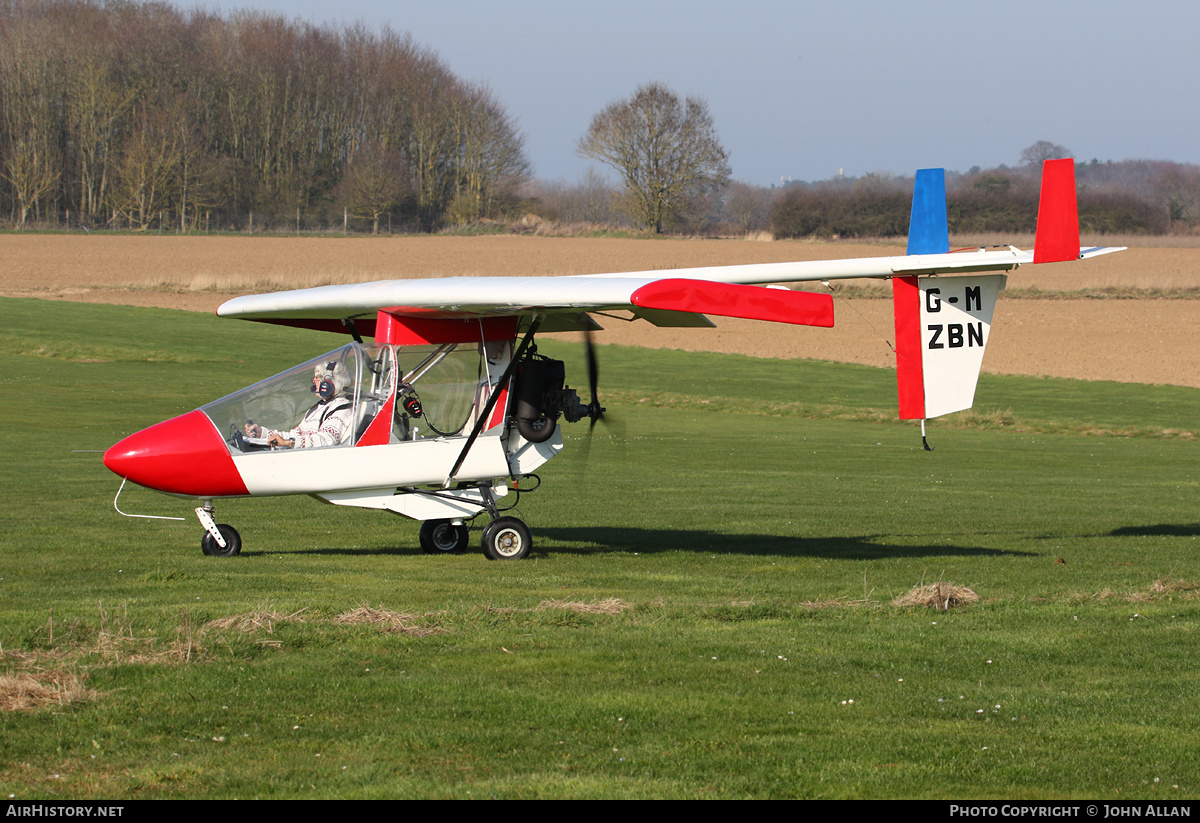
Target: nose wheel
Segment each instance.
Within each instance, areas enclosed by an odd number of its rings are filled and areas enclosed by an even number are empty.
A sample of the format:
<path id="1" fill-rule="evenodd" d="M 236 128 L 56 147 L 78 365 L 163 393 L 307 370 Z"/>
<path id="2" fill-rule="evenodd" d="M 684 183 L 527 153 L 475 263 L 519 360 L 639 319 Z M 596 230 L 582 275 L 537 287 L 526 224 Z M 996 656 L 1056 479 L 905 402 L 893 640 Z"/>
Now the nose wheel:
<path id="1" fill-rule="evenodd" d="M 231 526 L 227 524 L 216 524 L 212 516 L 213 511 L 211 501 L 206 501 L 205 505 L 198 507 L 195 511 L 198 518 L 205 529 L 201 542 L 201 548 L 203 553 L 208 556 L 234 556 L 240 554 L 241 544 L 240 534 Z"/>
<path id="2" fill-rule="evenodd" d="M 240 554 L 241 546 L 240 534 L 231 526 L 227 524 L 217 524 L 216 527 L 225 543 L 224 547 L 207 531 L 202 535 L 201 547 L 204 554 L 210 556 L 234 556 Z"/>

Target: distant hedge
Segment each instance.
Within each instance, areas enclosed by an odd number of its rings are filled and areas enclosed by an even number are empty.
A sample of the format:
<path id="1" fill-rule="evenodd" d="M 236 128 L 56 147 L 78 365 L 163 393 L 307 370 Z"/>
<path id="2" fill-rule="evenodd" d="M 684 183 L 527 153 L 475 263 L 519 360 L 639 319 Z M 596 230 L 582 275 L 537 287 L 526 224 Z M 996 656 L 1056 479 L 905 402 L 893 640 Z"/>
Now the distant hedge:
<path id="1" fill-rule="evenodd" d="M 907 235 L 911 204 L 911 191 L 880 190 L 858 190 L 828 186 L 797 186 L 785 190 L 775 201 L 771 215 L 772 231 L 779 238 L 815 237 L 824 238 L 902 237 Z M 950 231 L 957 233 L 1001 232 L 1032 232 L 1036 230 L 1039 194 L 1031 185 L 1014 185 L 1003 190 L 974 188 L 948 193 L 947 214 Z M 1164 209 L 1132 193 L 1124 192 L 1085 192 L 1079 194 L 1080 231 L 1131 234 L 1163 234 L 1169 230 L 1168 215 Z"/>
<path id="2" fill-rule="evenodd" d="M 822 238 L 841 237 L 845 238 L 902 236 L 907 234 L 911 195 L 899 191 L 869 192 L 842 191 L 814 187 L 789 189 L 775 202 L 772 213 L 772 227 L 776 237 L 817 237 Z"/>

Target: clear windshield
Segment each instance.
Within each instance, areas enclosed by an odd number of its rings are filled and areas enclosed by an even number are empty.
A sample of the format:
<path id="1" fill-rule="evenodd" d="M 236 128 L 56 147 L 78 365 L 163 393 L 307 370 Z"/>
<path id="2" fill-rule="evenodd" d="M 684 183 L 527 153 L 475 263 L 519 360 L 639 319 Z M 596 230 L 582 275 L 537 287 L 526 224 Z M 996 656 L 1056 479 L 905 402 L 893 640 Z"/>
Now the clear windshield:
<path id="1" fill-rule="evenodd" d="M 356 344 L 351 344 L 312 359 L 244 389 L 201 407 L 224 436 L 234 452 L 249 451 L 266 446 L 260 442 L 270 430 L 290 436 L 298 445 L 315 448 L 353 445 L 356 424 L 361 412 L 360 399 L 372 373 L 367 364 L 372 359 L 369 351 Z M 323 395 L 321 383 L 326 384 Z"/>
<path id="2" fill-rule="evenodd" d="M 391 443 L 442 436 L 466 435 L 477 400 L 485 403 L 487 375 L 477 345 L 413 346 L 366 346 L 354 343 L 314 358 L 260 382 L 201 407 L 222 434 L 234 455 L 272 449 L 271 434 L 276 433 L 294 448 L 324 448 Z M 423 416 L 413 417 L 403 401 L 414 396 L 419 402 Z M 393 409 L 391 419 L 372 424 L 387 408 Z M 392 405 L 387 404 L 400 387 L 401 392 Z"/>
<path id="3" fill-rule="evenodd" d="M 447 344 L 435 347 L 397 347 L 397 357 L 404 383 L 409 384 L 419 397 L 424 416 L 410 421 L 411 436 L 415 438 L 467 434 L 462 430 L 468 426 L 481 380 L 485 379 L 478 346 L 469 344 Z"/>

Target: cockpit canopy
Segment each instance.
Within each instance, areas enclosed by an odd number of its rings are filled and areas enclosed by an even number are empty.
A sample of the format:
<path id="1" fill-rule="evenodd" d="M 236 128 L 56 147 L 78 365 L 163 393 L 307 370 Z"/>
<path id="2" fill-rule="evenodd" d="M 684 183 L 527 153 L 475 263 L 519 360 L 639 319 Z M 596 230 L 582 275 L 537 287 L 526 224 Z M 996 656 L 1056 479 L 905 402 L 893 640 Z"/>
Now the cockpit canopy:
<path id="1" fill-rule="evenodd" d="M 330 381 L 328 406 L 348 407 L 350 422 L 328 447 L 347 447 L 402 442 L 420 439 L 464 435 L 474 421 L 474 409 L 487 398 L 486 388 L 501 374 L 482 357 L 479 345 L 454 343 L 437 346 L 368 346 L 352 342 L 201 407 L 226 440 L 233 455 L 267 449 L 261 438 L 245 437 L 247 423 L 284 433 L 294 430 L 321 400 L 314 375 L 319 368 L 324 375 L 337 372 L 339 380 Z M 410 401 L 415 397 L 423 414 L 418 418 Z"/>

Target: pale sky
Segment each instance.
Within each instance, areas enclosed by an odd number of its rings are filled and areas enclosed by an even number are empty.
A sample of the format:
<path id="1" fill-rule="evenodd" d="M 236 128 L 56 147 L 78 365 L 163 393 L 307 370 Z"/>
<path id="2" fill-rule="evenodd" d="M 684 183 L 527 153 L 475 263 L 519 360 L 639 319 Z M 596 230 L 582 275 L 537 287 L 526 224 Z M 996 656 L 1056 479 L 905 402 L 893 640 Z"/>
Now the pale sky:
<path id="1" fill-rule="evenodd" d="M 798 0 L 508 0 L 502 3 L 473 0 L 216 0 L 199 5 L 226 15 L 237 9 L 261 9 L 316 23 L 387 25 L 435 51 L 458 77 L 489 85 L 525 134 L 526 152 L 538 179 L 575 182 L 592 163 L 575 155 L 575 145 L 596 112 L 650 81 L 662 82 L 679 94 L 706 98 L 736 179 L 765 186 L 787 178 L 809 181 L 878 171 L 910 175 L 918 168 L 1018 165 L 1021 150 L 1040 139 L 1067 146 L 1081 160 L 1161 159 L 1200 164 L 1200 48 L 1200 4 L 1190 0 L 1063 0 L 956 0 L 802 2 Z"/>

